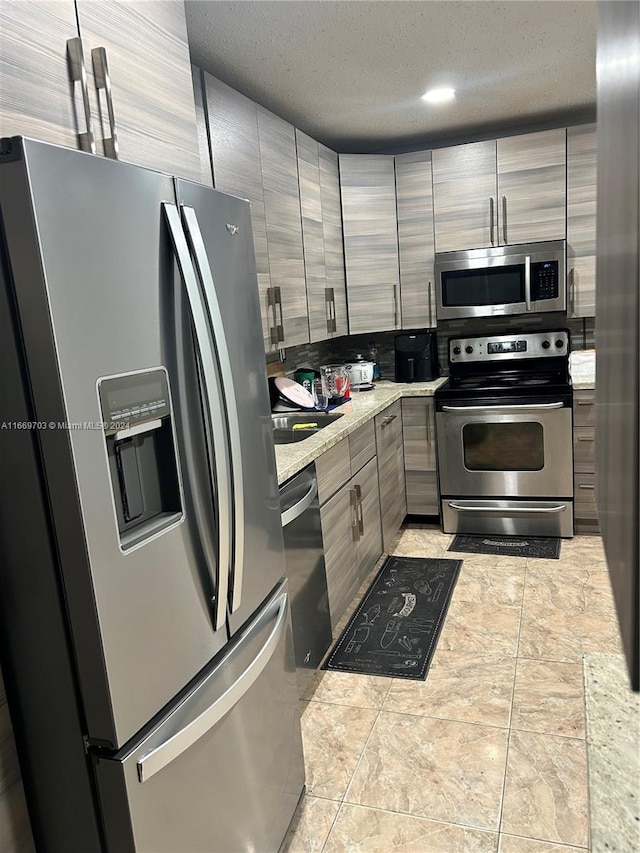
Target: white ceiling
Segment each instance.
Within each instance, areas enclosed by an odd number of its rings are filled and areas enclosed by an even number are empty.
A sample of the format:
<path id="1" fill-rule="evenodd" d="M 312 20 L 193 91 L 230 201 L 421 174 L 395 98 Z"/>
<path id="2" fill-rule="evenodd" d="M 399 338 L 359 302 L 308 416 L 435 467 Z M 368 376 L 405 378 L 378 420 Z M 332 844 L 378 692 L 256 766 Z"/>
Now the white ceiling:
<path id="1" fill-rule="evenodd" d="M 187 20 L 192 61 L 337 151 L 369 151 L 414 149 L 420 143 L 478 137 L 499 129 L 535 127 L 584 120 L 595 116 L 596 3 L 592 0 L 537 0 L 506 0 L 408 0 L 239 0 L 186 0 Z M 427 105 L 419 98 L 427 88 L 448 85 L 458 90 L 455 102 L 443 106 Z"/>

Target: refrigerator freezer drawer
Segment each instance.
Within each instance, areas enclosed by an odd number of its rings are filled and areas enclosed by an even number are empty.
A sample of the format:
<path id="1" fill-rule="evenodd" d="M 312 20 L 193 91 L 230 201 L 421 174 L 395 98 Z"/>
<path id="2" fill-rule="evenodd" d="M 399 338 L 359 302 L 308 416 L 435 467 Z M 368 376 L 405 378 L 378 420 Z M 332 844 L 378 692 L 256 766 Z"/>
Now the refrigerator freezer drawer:
<path id="1" fill-rule="evenodd" d="M 107 831 L 107 848 L 110 853 L 190 853 L 255 850 L 267 853 L 279 848 L 304 786 L 304 775 L 296 677 L 286 582 L 275 593 L 232 645 L 178 705 L 142 741 L 110 758 L 98 757 L 96 764 L 98 788 Z"/>

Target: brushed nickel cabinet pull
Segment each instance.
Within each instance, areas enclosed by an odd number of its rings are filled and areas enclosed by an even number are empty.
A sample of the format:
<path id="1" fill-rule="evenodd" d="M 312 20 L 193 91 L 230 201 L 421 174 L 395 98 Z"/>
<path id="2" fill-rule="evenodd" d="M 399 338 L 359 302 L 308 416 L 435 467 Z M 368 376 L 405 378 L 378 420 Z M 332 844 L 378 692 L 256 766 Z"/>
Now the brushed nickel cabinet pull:
<path id="1" fill-rule="evenodd" d="M 575 403 L 579 406 L 591 406 L 595 405 L 595 401 L 591 400 L 587 401 L 583 400 L 579 400 Z"/>
<path id="2" fill-rule="evenodd" d="M 394 308 L 394 327 L 398 327 L 398 285 L 393 284 L 393 288 Z"/>
<path id="3" fill-rule="evenodd" d="M 587 442 L 592 442 L 594 441 L 594 437 L 580 436 L 578 436 L 578 441 Z"/>
<path id="4" fill-rule="evenodd" d="M 363 509 L 362 500 L 361 485 L 355 485 L 354 490 L 356 495 L 357 503 L 357 516 L 359 536 L 364 535 L 364 526 Z"/>
<path id="5" fill-rule="evenodd" d="M 277 333 L 277 338 L 278 342 L 285 342 L 285 337 L 283 315 L 281 290 L 280 286 L 274 286 L 274 293 L 275 303 L 279 312 L 280 323 L 276 325 Z"/>
<path id="6" fill-rule="evenodd" d="M 509 244 L 508 243 L 507 236 L 507 199 L 506 195 L 503 195 L 502 200 L 503 215 L 502 213 L 503 221 L 503 240 L 505 245 Z"/>
<path id="7" fill-rule="evenodd" d="M 493 196 L 489 198 L 490 205 L 490 237 L 491 245 L 495 247 L 494 227 L 495 229 L 495 212 L 494 208 L 495 204 Z"/>
<path id="8" fill-rule="evenodd" d="M 80 149 L 86 152 L 96 154 L 96 148 L 93 130 L 87 78 L 82 42 L 80 36 L 67 40 L 67 51 L 70 74 L 73 83 L 80 83 L 85 121 L 86 131 L 78 133 L 78 140 Z"/>
<path id="9" fill-rule="evenodd" d="M 579 488 L 581 489 L 590 490 L 594 490 L 596 485 L 592 484 L 579 484 Z"/>
<path id="10" fill-rule="evenodd" d="M 429 327 L 433 327 L 433 322 L 432 299 L 432 283 L 430 280 L 428 283 L 428 300 L 429 322 Z"/>
<path id="11" fill-rule="evenodd" d="M 358 498 L 356 488 L 349 490 L 350 498 L 350 503 L 352 514 L 352 537 L 354 542 L 358 541 L 360 537 L 359 525 Z"/>
<path id="12" fill-rule="evenodd" d="M 336 312 L 335 305 L 335 295 L 334 288 L 325 287 L 325 299 L 326 315 L 327 331 L 329 334 L 337 332 Z"/>
<path id="13" fill-rule="evenodd" d="M 105 92 L 110 133 L 109 137 L 103 137 L 103 142 L 106 156 L 115 160 L 119 160 L 119 148 L 112 92 L 111 81 L 106 50 L 104 47 L 99 47 L 92 50 L 92 59 L 94 71 L 96 89 L 99 91 L 103 88 Z"/>

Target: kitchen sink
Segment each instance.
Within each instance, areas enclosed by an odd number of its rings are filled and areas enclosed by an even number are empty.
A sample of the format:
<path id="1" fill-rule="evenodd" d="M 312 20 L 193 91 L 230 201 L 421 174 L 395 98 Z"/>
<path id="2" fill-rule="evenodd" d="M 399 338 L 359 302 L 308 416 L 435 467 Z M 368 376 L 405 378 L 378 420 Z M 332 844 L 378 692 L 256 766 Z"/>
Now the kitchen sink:
<path id="1" fill-rule="evenodd" d="M 343 413 L 330 414 L 322 412 L 306 412 L 308 413 L 272 414 L 273 435 L 275 444 L 287 444 L 301 441 L 315 434 L 322 429 L 342 417 Z"/>

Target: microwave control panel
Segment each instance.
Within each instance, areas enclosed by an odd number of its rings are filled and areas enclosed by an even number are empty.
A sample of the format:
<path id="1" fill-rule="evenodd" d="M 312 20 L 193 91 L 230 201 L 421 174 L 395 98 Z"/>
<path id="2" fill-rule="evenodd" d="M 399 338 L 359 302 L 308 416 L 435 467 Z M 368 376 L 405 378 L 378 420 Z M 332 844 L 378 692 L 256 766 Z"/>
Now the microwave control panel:
<path id="1" fill-rule="evenodd" d="M 559 294 L 559 265 L 557 261 L 546 261 L 531 263 L 531 297 L 533 301 L 552 299 L 556 299 Z"/>

